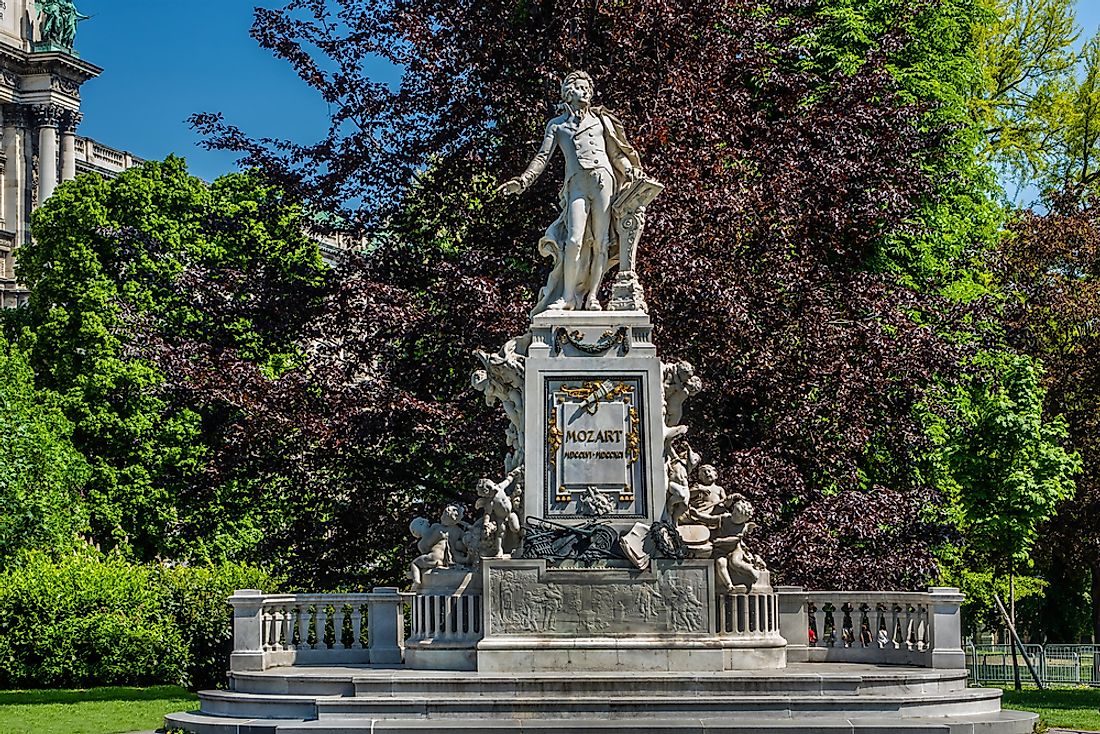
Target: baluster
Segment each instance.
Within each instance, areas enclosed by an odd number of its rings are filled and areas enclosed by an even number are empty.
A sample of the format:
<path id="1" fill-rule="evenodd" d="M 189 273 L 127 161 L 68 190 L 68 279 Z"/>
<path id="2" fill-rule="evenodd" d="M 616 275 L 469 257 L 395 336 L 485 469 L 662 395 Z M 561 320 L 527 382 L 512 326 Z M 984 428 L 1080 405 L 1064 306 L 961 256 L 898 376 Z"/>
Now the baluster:
<path id="1" fill-rule="evenodd" d="M 282 650 L 287 650 L 294 647 L 294 606 L 287 604 L 283 609 L 283 642 L 278 648 Z"/>
<path id="2" fill-rule="evenodd" d="M 272 651 L 272 636 L 273 632 L 272 617 L 272 613 L 271 608 L 265 605 L 262 609 L 261 614 L 262 646 L 263 650 L 268 651 Z"/>
<path id="3" fill-rule="evenodd" d="M 358 603 L 354 603 L 351 608 L 352 646 L 353 649 L 366 648 L 367 646 L 362 636 L 362 606 Z"/>
<path id="4" fill-rule="evenodd" d="M 309 633 L 308 629 L 309 611 L 308 606 L 298 602 L 294 605 L 296 621 L 296 643 L 299 650 L 309 649 L 308 638 Z"/>
<path id="5" fill-rule="evenodd" d="M 905 620 L 904 633 L 904 648 L 911 651 L 914 647 L 915 631 L 913 627 L 914 623 L 914 619 L 913 606 L 908 603 L 904 605 Z"/>
<path id="6" fill-rule="evenodd" d="M 740 594 L 736 596 L 736 600 L 738 615 L 738 633 L 743 634 L 747 633 L 749 629 L 749 615 L 747 597 Z"/>
<path id="7" fill-rule="evenodd" d="M 899 649 L 901 636 L 901 622 L 899 616 L 901 607 L 896 603 L 891 606 L 890 648 L 895 649 Z"/>
<path id="8" fill-rule="evenodd" d="M 316 606 L 315 632 L 316 636 L 316 649 L 321 650 L 327 649 L 327 644 L 325 639 L 327 631 L 328 613 L 327 605 L 323 602 L 319 602 Z"/>
<path id="9" fill-rule="evenodd" d="M 822 626 L 824 634 L 823 642 L 829 647 L 835 647 L 837 639 L 836 605 L 831 602 L 822 605 Z"/>
<path id="10" fill-rule="evenodd" d="M 278 648 L 279 638 L 279 633 L 282 621 L 281 616 L 281 609 L 278 607 L 273 607 L 269 610 L 268 625 L 268 649 L 273 651 Z"/>
<path id="11" fill-rule="evenodd" d="M 475 596 L 473 600 L 473 606 L 474 610 L 473 619 L 473 626 L 474 634 L 481 634 L 482 630 L 482 621 L 481 596 Z"/>
<path id="12" fill-rule="evenodd" d="M 333 627 L 334 631 L 333 650 L 338 649 L 345 650 L 350 647 L 345 643 L 344 638 L 345 604 L 337 600 L 333 605 Z"/>

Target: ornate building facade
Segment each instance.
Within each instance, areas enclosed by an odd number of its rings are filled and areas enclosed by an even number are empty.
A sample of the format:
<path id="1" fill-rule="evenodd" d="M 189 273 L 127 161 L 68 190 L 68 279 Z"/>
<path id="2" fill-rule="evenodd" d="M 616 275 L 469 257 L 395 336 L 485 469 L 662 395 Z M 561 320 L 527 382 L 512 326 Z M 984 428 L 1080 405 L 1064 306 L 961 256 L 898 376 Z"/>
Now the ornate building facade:
<path id="1" fill-rule="evenodd" d="M 76 134 L 81 118 L 81 86 L 100 74 L 102 69 L 81 59 L 72 48 L 72 32 L 79 17 L 71 3 L 39 0 L 0 0 L 0 124 L 3 128 L 0 155 L 0 305 L 11 308 L 24 302 L 29 294 L 16 278 L 15 263 L 18 248 L 30 240 L 30 213 L 53 193 L 59 183 L 74 178 L 79 172 L 92 171 L 112 176 L 142 161 L 132 156 Z M 65 20 L 70 24 L 68 34 L 63 28 Z"/>

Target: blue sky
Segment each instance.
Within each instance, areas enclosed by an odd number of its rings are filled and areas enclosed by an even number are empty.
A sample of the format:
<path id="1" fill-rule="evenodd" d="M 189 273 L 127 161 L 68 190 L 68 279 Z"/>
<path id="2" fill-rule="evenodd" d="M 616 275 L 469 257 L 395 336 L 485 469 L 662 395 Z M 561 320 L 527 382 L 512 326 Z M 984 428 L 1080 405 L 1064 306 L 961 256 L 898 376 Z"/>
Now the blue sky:
<path id="1" fill-rule="evenodd" d="M 162 158 L 172 152 L 186 157 L 194 174 L 211 179 L 234 168 L 232 155 L 205 151 L 196 146 L 197 136 L 186 125 L 187 116 L 198 111 L 222 111 L 228 120 L 253 135 L 270 135 L 311 142 L 325 132 L 328 107 L 294 75 L 288 66 L 257 46 L 248 34 L 254 3 L 249 0 L 76 0 L 80 11 L 93 17 L 80 25 L 76 47 L 84 59 L 105 69 L 101 77 L 83 86 L 84 121 L 79 133 L 146 158 Z M 1087 37 L 1100 28 L 1100 0 L 1078 0 L 1078 21 Z M 278 7 L 283 3 L 273 0 L 267 6 Z"/>

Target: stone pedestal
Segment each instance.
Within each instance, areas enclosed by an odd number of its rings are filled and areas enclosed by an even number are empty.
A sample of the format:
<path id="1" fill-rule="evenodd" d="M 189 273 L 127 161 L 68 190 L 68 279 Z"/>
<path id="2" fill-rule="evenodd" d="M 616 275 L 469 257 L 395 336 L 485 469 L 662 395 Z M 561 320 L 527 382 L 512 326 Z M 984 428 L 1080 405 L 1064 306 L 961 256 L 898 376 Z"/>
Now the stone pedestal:
<path id="1" fill-rule="evenodd" d="M 651 522 L 662 515 L 666 491 L 662 445 L 663 441 L 661 364 L 651 340 L 652 326 L 646 313 L 622 311 L 547 311 L 533 318 L 530 344 L 525 362 L 525 472 L 524 515 L 574 525 L 590 516 L 582 502 L 590 487 L 608 500 L 609 512 L 601 518 L 620 533 L 640 522 Z"/>
<path id="2" fill-rule="evenodd" d="M 412 602 L 411 634 L 405 646 L 405 663 L 412 668 L 443 670 L 476 670 L 477 666 L 475 648 L 483 633 L 482 572 L 459 567 L 450 569 L 436 569 L 424 576 L 421 586 Z"/>
<path id="3" fill-rule="evenodd" d="M 785 667 L 785 643 L 779 633 L 778 605 L 767 583 L 736 596 L 716 593 L 713 562 L 657 560 L 644 570 L 621 568 L 549 568 L 544 560 L 503 560 L 484 563 L 485 637 L 477 646 L 477 669 L 482 672 L 567 672 L 572 670 L 633 672 L 717 671 L 741 669 L 778 668 Z"/>

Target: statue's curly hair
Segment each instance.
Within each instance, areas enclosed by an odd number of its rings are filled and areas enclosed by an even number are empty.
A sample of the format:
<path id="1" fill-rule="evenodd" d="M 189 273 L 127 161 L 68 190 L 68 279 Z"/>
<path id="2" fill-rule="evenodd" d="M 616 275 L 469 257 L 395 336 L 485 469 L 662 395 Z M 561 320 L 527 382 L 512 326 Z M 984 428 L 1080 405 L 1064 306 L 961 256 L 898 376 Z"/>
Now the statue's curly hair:
<path id="1" fill-rule="evenodd" d="M 565 90 L 566 86 L 571 82 L 577 79 L 582 79 L 588 82 L 591 89 L 595 92 L 595 85 L 591 76 L 586 72 L 577 70 L 571 72 L 564 77 L 561 83 L 561 95 L 564 100 Z"/>

